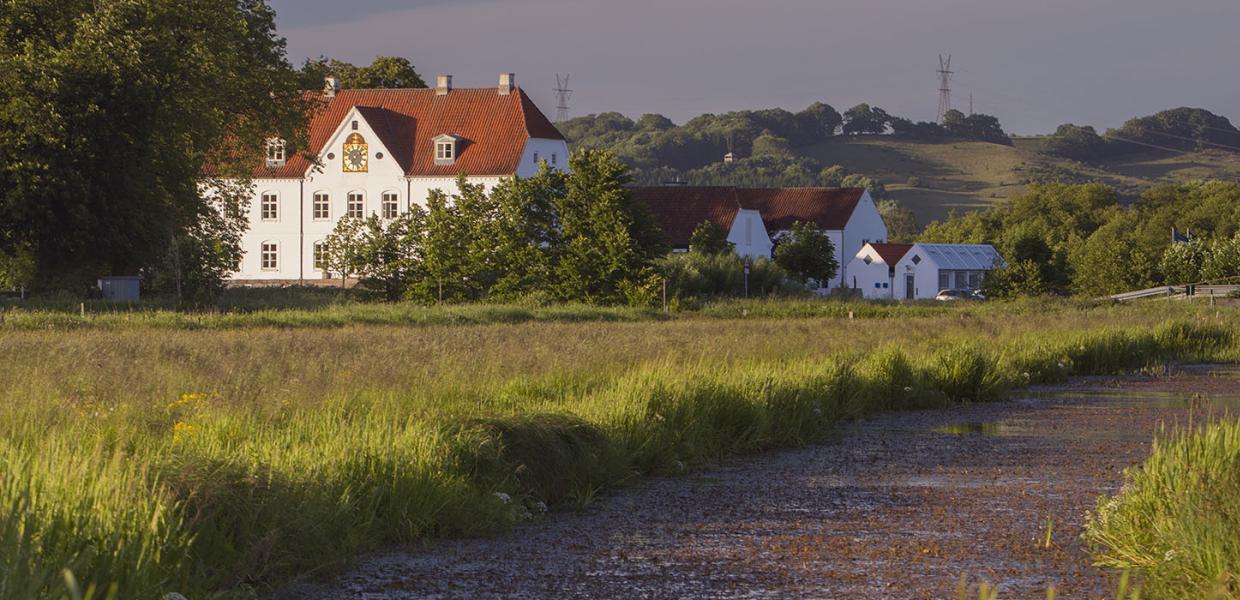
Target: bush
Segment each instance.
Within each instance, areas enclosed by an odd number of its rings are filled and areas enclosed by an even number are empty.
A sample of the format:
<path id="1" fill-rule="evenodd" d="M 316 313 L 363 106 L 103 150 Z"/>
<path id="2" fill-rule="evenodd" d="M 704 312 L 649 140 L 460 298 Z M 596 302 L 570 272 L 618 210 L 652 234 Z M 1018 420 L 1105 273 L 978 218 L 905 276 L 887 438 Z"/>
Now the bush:
<path id="1" fill-rule="evenodd" d="M 659 261 L 657 268 L 667 280 L 669 297 L 683 299 L 733 296 L 744 296 L 745 286 L 744 264 L 739 257 L 732 253 L 710 254 L 692 252 L 673 254 Z M 794 294 L 803 289 L 790 279 L 786 272 L 771 261 L 760 258 L 751 262 L 749 277 L 749 296 L 760 296 Z"/>

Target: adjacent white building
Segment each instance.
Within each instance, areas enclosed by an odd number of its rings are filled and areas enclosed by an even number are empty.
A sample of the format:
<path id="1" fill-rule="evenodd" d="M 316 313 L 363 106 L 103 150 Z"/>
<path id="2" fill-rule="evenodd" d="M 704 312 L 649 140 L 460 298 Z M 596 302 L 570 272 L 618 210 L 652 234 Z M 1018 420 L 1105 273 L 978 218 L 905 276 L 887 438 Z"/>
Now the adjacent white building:
<path id="1" fill-rule="evenodd" d="M 991 244 L 894 244 L 866 243 L 848 264 L 849 286 L 860 291 L 865 298 L 882 299 L 933 299 L 942 289 L 978 290 L 990 271 L 1007 265 Z"/>
<path id="2" fill-rule="evenodd" d="M 541 163 L 567 170 L 568 148 L 564 137 L 517 85 L 512 73 L 503 73 L 494 88 L 454 89 L 451 76 L 438 75 L 435 88 L 339 90 L 335 80 L 329 77 L 309 124 L 308 148 L 292 151 L 277 139 L 269 144 L 266 164 L 254 173 L 254 195 L 250 209 L 250 227 L 241 244 L 245 254 L 233 280 L 304 281 L 328 277 L 319 264 L 322 243 L 343 216 L 395 218 L 414 204 L 424 205 L 432 189 L 455 194 L 457 176 L 464 174 L 469 182 L 492 187 L 507 177 L 536 175 Z"/>
<path id="3" fill-rule="evenodd" d="M 849 281 L 848 262 L 866 243 L 886 241 L 887 229 L 868 191 L 857 188 L 762 188 L 661 186 L 632 188 L 634 199 L 650 209 L 662 228 L 667 242 L 674 250 L 687 251 L 692 232 L 703 222 L 710 221 L 726 229 L 737 254 L 743 257 L 772 257 L 774 248 L 796 222 L 811 222 L 827 235 L 834 245 L 836 258 L 842 268 L 828 284 L 830 288 L 838 287 Z"/>

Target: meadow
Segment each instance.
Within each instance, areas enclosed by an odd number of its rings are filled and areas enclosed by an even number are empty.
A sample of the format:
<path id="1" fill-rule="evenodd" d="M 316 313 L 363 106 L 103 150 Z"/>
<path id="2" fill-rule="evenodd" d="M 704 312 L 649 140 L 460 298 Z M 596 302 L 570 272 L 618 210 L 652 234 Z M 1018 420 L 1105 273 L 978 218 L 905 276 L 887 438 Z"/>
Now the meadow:
<path id="1" fill-rule="evenodd" d="M 883 411 L 991 400 L 1014 388 L 1084 374 L 1111 373 L 1174 361 L 1236 361 L 1236 315 L 1181 303 L 1090 307 L 1052 302 L 946 306 L 756 301 L 708 305 L 690 313 L 584 307 L 424 307 L 340 303 L 274 310 L 255 307 L 196 314 L 94 307 L 89 315 L 47 307 L 7 311 L 0 334 L 0 598 L 152 597 L 174 591 L 196 598 L 258 596 L 294 578 L 329 573 L 360 552 L 437 537 L 492 534 L 548 509 L 579 507 L 607 490 L 653 474 L 677 474 L 731 455 L 822 441 L 839 422 Z"/>

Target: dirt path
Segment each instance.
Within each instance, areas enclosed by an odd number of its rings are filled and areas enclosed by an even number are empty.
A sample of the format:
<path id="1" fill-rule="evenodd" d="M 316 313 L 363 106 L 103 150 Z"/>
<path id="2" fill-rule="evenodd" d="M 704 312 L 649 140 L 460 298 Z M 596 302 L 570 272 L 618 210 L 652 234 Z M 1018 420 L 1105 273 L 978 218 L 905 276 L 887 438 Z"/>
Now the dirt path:
<path id="1" fill-rule="evenodd" d="M 1240 380 L 1235 372 L 1211 374 L 1199 369 L 1166 378 L 1093 379 L 999 403 L 890 415 L 851 425 L 838 443 L 735 460 L 691 476 L 645 482 L 600 501 L 583 513 L 552 515 L 497 538 L 443 542 L 425 548 L 372 556 L 328 585 L 287 589 L 288 598 L 713 598 L 804 597 L 827 598 L 953 598 L 962 575 L 1001 584 L 1002 598 L 1041 598 L 1050 583 L 1066 598 L 1105 598 L 1114 586 L 1108 575 L 1092 568 L 1079 538 L 1085 515 L 1102 492 L 1113 492 L 1122 482 L 1122 469 L 1143 460 L 1160 423 L 1186 423 L 1193 404 L 1196 418 L 1240 405 Z M 1051 528 L 1051 547 L 1045 545 L 1048 522 Z"/>

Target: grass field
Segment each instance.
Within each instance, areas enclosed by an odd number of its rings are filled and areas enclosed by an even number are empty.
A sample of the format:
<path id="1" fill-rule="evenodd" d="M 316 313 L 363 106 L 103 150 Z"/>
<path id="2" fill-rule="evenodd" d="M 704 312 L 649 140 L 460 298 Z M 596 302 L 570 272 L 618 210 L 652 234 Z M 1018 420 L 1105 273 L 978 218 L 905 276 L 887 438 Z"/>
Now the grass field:
<path id="1" fill-rule="evenodd" d="M 1013 387 L 1089 373 L 1108 373 L 1173 360 L 1237 360 L 1236 316 L 1181 304 L 1086 308 L 1064 304 L 991 304 L 968 307 L 861 305 L 764 301 L 710 306 L 690 315 L 570 308 L 472 307 L 432 309 L 433 318 L 407 318 L 413 307 L 334 304 L 313 309 L 208 315 L 113 312 L 84 318 L 51 310 L 9 312 L 0 335 L 0 547 L 0 598 L 80 596 L 142 598 L 177 590 L 193 598 L 260 594 L 292 577 L 329 571 L 357 553 L 394 543 L 502 530 L 545 506 L 579 506 L 604 490 L 653 473 L 675 474 L 727 455 L 814 442 L 829 434 L 834 424 L 869 412 L 993 399 Z"/>
<path id="2" fill-rule="evenodd" d="M 1114 187 L 1127 196 L 1134 197 L 1150 185 L 1206 178 L 1233 179 L 1240 176 L 1240 155 L 1218 150 L 1173 154 L 1138 154 L 1096 165 L 1091 165 L 1049 157 L 1038 152 L 1041 142 L 1040 138 L 1016 138 L 1013 146 L 967 141 L 934 143 L 884 138 L 863 137 L 836 140 L 796 150 L 827 165 L 840 164 L 850 171 L 873 177 L 885 185 L 891 197 L 914 212 L 920 225 L 944 218 L 952 210 L 962 211 L 982 209 L 1021 193 L 1030 181 L 1048 180 L 1066 182 L 1098 181 Z M 918 180 L 918 186 L 908 185 L 911 177 Z"/>

